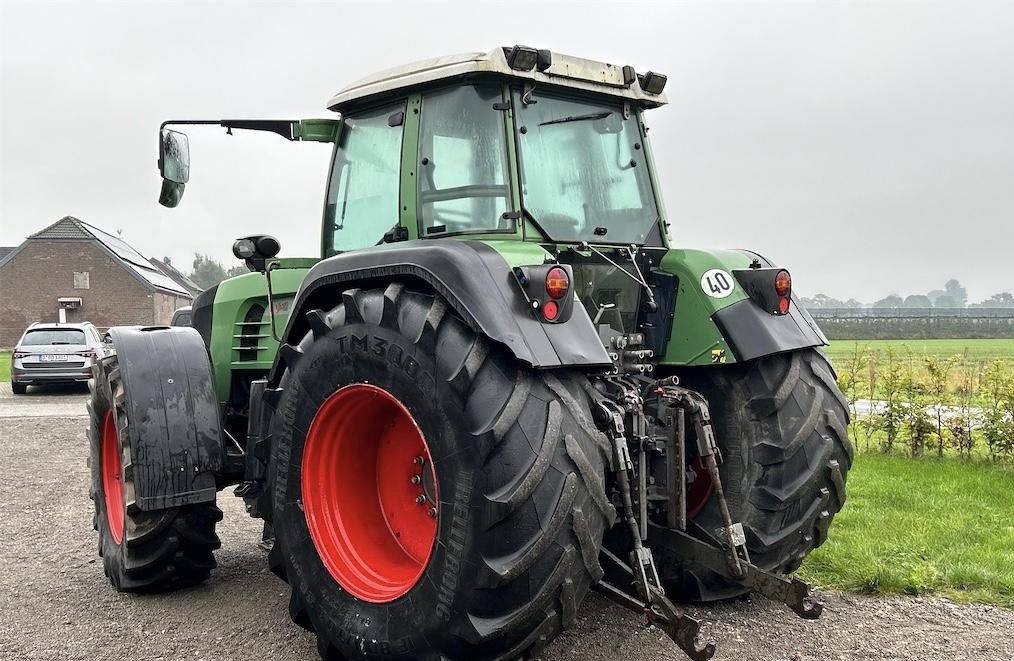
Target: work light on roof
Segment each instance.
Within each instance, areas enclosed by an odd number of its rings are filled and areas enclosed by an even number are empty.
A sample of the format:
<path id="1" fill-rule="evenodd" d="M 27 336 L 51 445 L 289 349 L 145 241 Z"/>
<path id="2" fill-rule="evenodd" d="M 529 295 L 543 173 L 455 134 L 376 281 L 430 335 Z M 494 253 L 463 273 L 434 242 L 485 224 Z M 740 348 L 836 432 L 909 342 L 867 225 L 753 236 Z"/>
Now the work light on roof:
<path id="1" fill-rule="evenodd" d="M 640 77 L 640 87 L 644 92 L 655 95 L 662 93 L 667 82 L 667 75 L 649 71 Z"/>
<path id="2" fill-rule="evenodd" d="M 538 61 L 539 57 L 537 49 L 525 46 L 516 45 L 507 53 L 507 63 L 512 69 L 520 71 L 530 71 L 535 67 Z"/>

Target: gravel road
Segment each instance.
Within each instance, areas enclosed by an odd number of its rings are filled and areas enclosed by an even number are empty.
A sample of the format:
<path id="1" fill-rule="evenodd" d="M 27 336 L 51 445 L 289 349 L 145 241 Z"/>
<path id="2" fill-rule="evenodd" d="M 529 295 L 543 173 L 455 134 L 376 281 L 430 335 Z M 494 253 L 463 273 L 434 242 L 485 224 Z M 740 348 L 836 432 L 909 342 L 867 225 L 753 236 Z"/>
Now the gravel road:
<path id="1" fill-rule="evenodd" d="M 256 547 L 261 526 L 244 514 L 240 501 L 226 492 L 219 500 L 226 517 L 220 528 L 223 546 L 218 555 L 219 568 L 209 584 L 171 594 L 144 597 L 118 594 L 106 583 L 97 554 L 87 483 L 84 396 L 77 391 L 14 397 L 0 387 L 0 460 L 8 475 L 0 484 L 0 659 L 70 659 L 259 660 L 317 658 L 313 637 L 288 620 L 286 587 L 267 571 L 263 552 Z M 1014 611 L 979 605 L 957 605 L 942 599 L 877 598 L 827 595 L 824 616 L 813 623 L 800 620 L 775 603 L 760 599 L 692 610 L 704 623 L 704 633 L 718 644 L 716 659 L 758 660 L 865 659 L 967 659 L 1009 661 L 1014 658 Z M 544 651 L 543 660 L 586 659 L 640 661 L 684 658 L 658 629 L 646 627 L 639 617 L 593 595 L 584 604 L 577 624 Z"/>

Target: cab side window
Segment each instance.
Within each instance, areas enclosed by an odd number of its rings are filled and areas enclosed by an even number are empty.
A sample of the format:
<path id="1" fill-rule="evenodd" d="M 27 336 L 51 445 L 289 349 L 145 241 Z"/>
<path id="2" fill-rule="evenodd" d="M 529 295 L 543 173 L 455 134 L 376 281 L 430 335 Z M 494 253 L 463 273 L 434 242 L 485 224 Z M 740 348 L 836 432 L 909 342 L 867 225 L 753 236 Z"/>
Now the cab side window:
<path id="1" fill-rule="evenodd" d="M 454 232 L 513 230 L 512 222 L 501 218 L 510 208 L 510 196 L 507 181 L 507 151 L 503 112 L 493 108 L 494 104 L 503 101 L 499 87 L 476 85 L 440 90 L 423 95 L 418 164 L 418 202 L 421 238 L 434 238 Z"/>
<path id="2" fill-rule="evenodd" d="M 331 239 L 325 242 L 325 248 L 332 254 L 376 245 L 399 221 L 399 185 L 403 126 L 390 126 L 389 117 L 405 110 L 405 102 L 343 118 L 344 127 L 336 150 L 328 187 L 325 210 L 325 227 Z"/>

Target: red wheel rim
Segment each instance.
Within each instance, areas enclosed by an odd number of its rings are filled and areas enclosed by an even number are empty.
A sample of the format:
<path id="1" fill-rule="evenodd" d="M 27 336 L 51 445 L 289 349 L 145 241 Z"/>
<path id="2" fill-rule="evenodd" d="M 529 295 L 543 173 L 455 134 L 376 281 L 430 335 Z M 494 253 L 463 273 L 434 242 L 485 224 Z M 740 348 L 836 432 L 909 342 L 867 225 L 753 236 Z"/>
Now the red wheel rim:
<path id="1" fill-rule="evenodd" d="M 687 486 L 687 517 L 691 519 L 695 518 L 704 508 L 708 502 L 713 492 L 713 484 L 710 476 L 701 458 L 697 457 L 690 465 L 696 476 L 693 482 Z"/>
<path id="2" fill-rule="evenodd" d="M 307 433 L 302 460 L 301 482 L 303 507 L 312 542 L 329 574 L 347 591 L 361 600 L 374 603 L 388 603 L 408 593 L 421 577 L 429 561 L 436 537 L 438 498 L 432 462 L 423 434 L 405 406 L 386 390 L 369 384 L 354 384 L 340 389 L 327 398 L 316 414 Z"/>
<path id="3" fill-rule="evenodd" d="M 101 451 L 101 473 L 106 517 L 109 530 L 116 544 L 120 544 L 123 538 L 124 524 L 124 500 L 121 455 L 115 417 L 111 409 L 106 415 L 103 425 Z"/>

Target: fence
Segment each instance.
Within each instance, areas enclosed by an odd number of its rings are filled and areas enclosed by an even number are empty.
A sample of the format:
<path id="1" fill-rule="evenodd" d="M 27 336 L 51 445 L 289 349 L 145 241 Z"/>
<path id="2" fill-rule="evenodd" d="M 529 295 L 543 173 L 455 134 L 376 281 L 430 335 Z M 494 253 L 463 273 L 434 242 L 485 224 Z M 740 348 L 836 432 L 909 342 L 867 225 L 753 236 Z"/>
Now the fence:
<path id="1" fill-rule="evenodd" d="M 808 310 L 829 339 L 879 339 L 1014 338 L 1014 308 L 859 308 L 853 309 L 831 308 L 819 308 Z"/>

